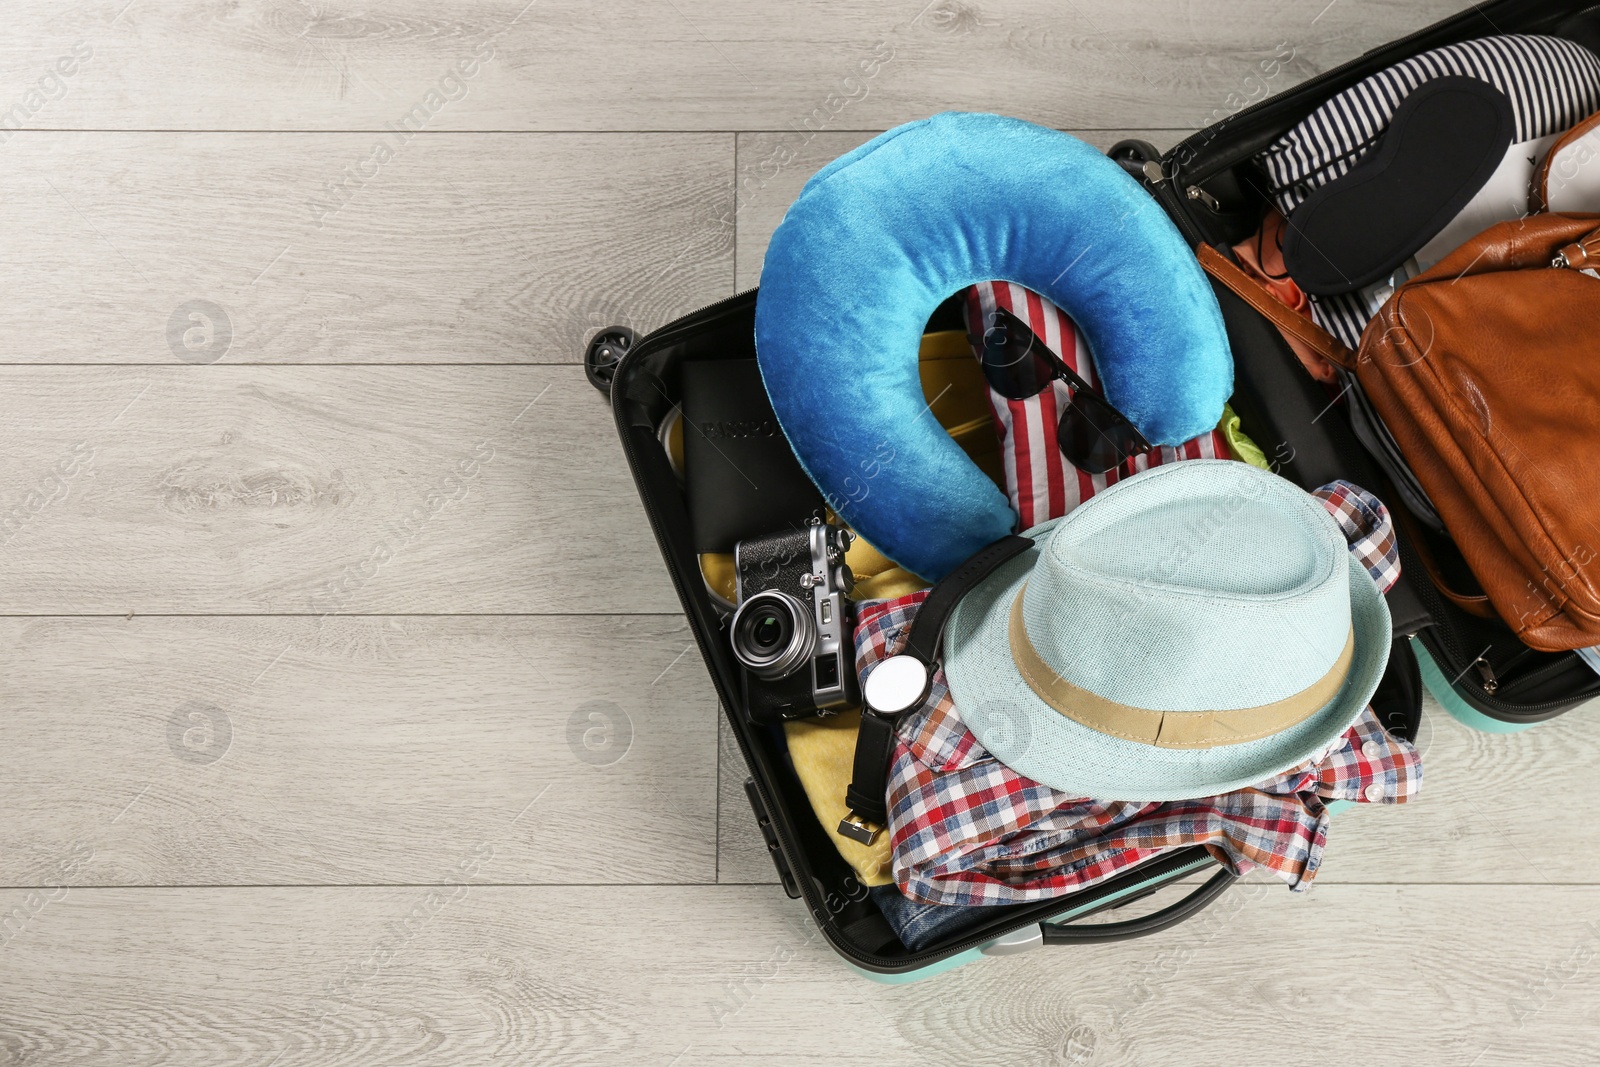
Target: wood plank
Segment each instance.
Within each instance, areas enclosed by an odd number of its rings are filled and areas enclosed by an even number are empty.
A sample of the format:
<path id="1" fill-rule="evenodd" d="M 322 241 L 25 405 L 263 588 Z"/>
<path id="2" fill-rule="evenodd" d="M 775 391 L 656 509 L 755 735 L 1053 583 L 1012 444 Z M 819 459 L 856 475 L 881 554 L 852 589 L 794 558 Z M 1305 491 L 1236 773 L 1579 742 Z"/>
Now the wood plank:
<path id="1" fill-rule="evenodd" d="M 139 798 L 86 884 L 395 881 L 427 879 L 427 857 L 516 798 L 554 784 L 537 804 L 539 837 L 506 861 L 503 881 L 691 880 L 772 883 L 776 878 L 741 787 L 748 773 L 720 713 L 686 624 L 674 617 L 420 618 L 419 617 L 6 619 L 7 743 L 0 753 L 0 884 L 44 884 L 49 862 Z M 1584 820 L 1550 820 L 1548 796 L 1581 794 L 1600 755 L 1600 723 L 1582 710 L 1520 735 L 1486 735 L 1464 728 L 1430 705 L 1422 797 L 1403 807 L 1360 807 L 1335 819 L 1319 883 L 1573 883 L 1600 878 L 1600 830 Z M 569 720 L 593 704 L 600 739 L 616 705 L 640 748 L 623 765 L 589 764 L 565 740 Z M 626 848 L 607 827 L 639 824 L 639 812 L 658 822 L 643 840 L 650 859 L 600 860 L 587 877 L 563 868 L 562 852 L 592 834 L 608 839 L 605 849 L 579 848 L 603 858 Z M 203 760 L 209 715 L 220 715 L 231 745 L 214 769 Z M 721 771 L 714 770 L 712 738 L 720 734 Z"/>
<path id="2" fill-rule="evenodd" d="M 0 304 L 1 360 L 22 363 L 578 363 L 590 335 L 617 322 L 645 332 L 733 291 L 732 136 L 723 134 L 479 135 L 312 134 L 26 133 L 12 136 L 0 152 L 9 223 L 0 232 L 0 257 L 8 300 Z"/>
<path id="3" fill-rule="evenodd" d="M 822 132 L 788 130 L 739 134 L 737 153 L 737 289 L 741 291 L 759 285 L 762 263 L 771 235 L 805 184 L 822 166 L 871 139 L 880 131 Z M 1068 131 L 1104 151 L 1127 137 L 1147 140 L 1163 152 L 1179 142 L 1187 131 L 1168 129 L 1101 129 Z"/>
<path id="4" fill-rule="evenodd" d="M 576 367 L 240 367 L 0 368 L 8 415 L 0 439 L 0 533 L 6 564 L 0 614 L 676 612 L 680 609 L 633 487 L 607 405 Z"/>
<path id="5" fill-rule="evenodd" d="M 833 1065 L 862 1057 L 886 1066 L 1024 1062 L 1209 1067 L 1319 1059 L 1451 1067 L 1474 1063 L 1589 1064 L 1600 978 L 1600 887 L 1326 887 L 1306 899 L 1268 888 L 1227 897 L 1197 918 L 1157 938 L 984 960 L 911 986 L 875 987 L 849 972 L 801 919 L 801 909 L 769 887 L 531 888 L 446 884 L 440 888 L 72 889 L 54 899 L 0 892 L 15 931 L 0 949 L 0 1046 L 9 1063 L 264 1065 L 441 1063 Z M 439 860 L 470 865 L 476 842 L 469 838 Z"/>
<path id="6" fill-rule="evenodd" d="M 1415 801 L 1399 806 L 1363 806 L 1335 818 L 1320 880 L 1335 882 L 1494 882 L 1535 884 L 1600 881 L 1600 829 L 1589 820 L 1552 816 L 1551 805 L 1564 796 L 1584 795 L 1592 788 L 1600 758 L 1600 707 L 1591 704 L 1518 734 L 1486 734 L 1455 721 L 1430 697 L 1425 699 L 1425 720 L 1418 742 L 1423 754 L 1423 790 Z"/>
<path id="7" fill-rule="evenodd" d="M 6 709 L 0 775 L 0 885 L 404 883 L 440 883 L 463 850 L 483 843 L 482 881 L 578 884 L 715 881 L 716 701 L 685 622 L 671 616 L 408 617 L 0 619 Z M 58 862 L 86 849 L 94 858 L 63 880 Z"/>
<path id="8" fill-rule="evenodd" d="M 0 69 L 26 106 L 20 118 L 33 128 L 375 130 L 406 120 L 439 130 L 621 130 L 882 129 L 947 108 L 999 111 L 1061 128 L 1201 127 L 1228 111 L 1464 8 L 1463 0 L 1412 0 L 1404 5 L 1352 0 L 1333 4 L 1246 0 L 1220 6 L 1161 0 L 1135 6 L 1026 0 L 909 0 L 876 6 L 833 2 L 777 8 L 749 0 L 676 0 L 670 4 L 587 5 L 573 0 L 471 0 L 443 10 L 425 0 L 391 0 L 361 8 L 278 5 L 267 0 L 187 0 L 125 8 L 125 0 L 103 0 L 66 9 L 43 0 L 17 0 L 8 10 L 11 32 L 0 51 Z M 76 71 L 58 84 L 48 77 L 63 56 Z M 71 64 L 73 48 L 90 56 Z"/>
<path id="9" fill-rule="evenodd" d="M 118 865 L 101 868 L 89 884 L 412 880 L 426 875 L 409 857 L 414 841 L 455 839 L 462 824 L 497 803 L 558 781 L 559 816 L 551 816 L 556 842 L 632 819 L 636 791 L 686 789 L 649 810 L 673 818 L 671 832 L 647 840 L 656 859 L 617 870 L 666 869 L 704 881 L 712 826 L 721 849 L 715 867 L 722 882 L 776 881 L 741 788 L 747 770 L 720 715 L 686 625 L 672 618 L 159 618 L 120 619 L 11 619 L 0 621 L 7 638 L 8 745 L 0 754 L 0 808 L 12 814 L 0 831 L 0 883 L 27 885 L 47 880 L 47 862 L 149 788 L 115 842 Z M 1595 880 L 1600 831 L 1585 821 L 1550 821 L 1547 796 L 1581 793 L 1600 754 L 1600 723 L 1581 711 L 1520 735 L 1485 735 L 1460 726 L 1433 706 L 1424 736 L 1426 785 L 1421 798 L 1403 807 L 1362 807 L 1339 816 L 1331 831 L 1320 883 L 1563 883 Z M 621 705 L 636 738 L 648 716 L 662 749 L 623 769 L 643 778 L 617 795 L 552 743 L 580 707 Z M 204 740 L 206 721 L 187 717 L 220 708 L 231 737 L 255 736 L 245 771 L 231 771 L 244 749 L 217 772 L 193 767 L 180 754 L 183 736 Z M 502 880 L 563 880 L 559 854 L 519 854 Z M 712 729 L 721 732 L 720 800 L 710 812 L 706 796 Z M 405 822 L 370 842 L 361 836 L 366 825 L 380 825 L 385 804 L 401 804 Z M 292 812 L 293 834 L 274 834 L 255 821 L 265 811 Z M 413 737 L 392 767 L 394 729 Z M 322 781 L 335 781 L 344 794 L 330 810 Z M 187 723 L 176 745 L 168 733 L 175 718 Z M 530 722 L 522 723 L 527 693 L 537 706 Z M 73 708 L 72 729 L 61 731 L 62 708 Z M 600 791 L 576 789 L 552 767 Z M 191 814 L 209 812 L 196 837 Z M 446 767 L 429 753 L 451 753 Z"/>
<path id="10" fill-rule="evenodd" d="M 614 444 L 571 448 L 572 435 L 610 442 L 603 406 L 571 368 L 211 368 L 101 370 L 58 368 L 13 371 L 13 444 L 0 459 L 10 486 L 38 485 L 42 506 L 9 535 L 5 611 L 17 612 L 277 611 L 298 613 L 442 610 L 634 610 L 653 604 L 670 613 L 676 605 L 648 541 Z M 1553 833 L 1541 792 L 1525 788 L 1534 776 L 1577 775 L 1566 788 L 1579 792 L 1590 758 L 1570 757 L 1597 747 L 1592 716 L 1579 712 L 1519 736 L 1478 735 L 1435 715 L 1431 767 L 1467 768 L 1457 780 L 1435 772 L 1415 806 L 1353 812 L 1335 825 L 1324 879 L 1362 881 L 1564 880 L 1580 876 L 1596 842 L 1582 824 L 1561 831 L 1563 845 L 1541 850 L 1537 876 L 1513 844 Z M 558 389 L 520 420 L 537 432 L 524 444 L 519 432 L 468 490 L 367 581 L 359 569 L 420 500 L 431 483 L 415 472 L 450 471 L 454 437 L 468 450 L 485 424 L 512 425 L 517 409 L 547 384 Z M 770 879 L 734 790 L 744 772 L 724 764 L 728 877 Z M 42 472 L 71 459 L 76 441 L 92 441 L 93 458 L 54 501 Z M 552 524 L 547 499 L 571 500 Z M 469 388 L 451 380 L 485 375 L 494 382 Z M 363 411 L 385 412 L 390 429 Z M 359 384 L 330 391 L 328 380 Z M 347 565 L 355 576 L 337 584 Z"/>

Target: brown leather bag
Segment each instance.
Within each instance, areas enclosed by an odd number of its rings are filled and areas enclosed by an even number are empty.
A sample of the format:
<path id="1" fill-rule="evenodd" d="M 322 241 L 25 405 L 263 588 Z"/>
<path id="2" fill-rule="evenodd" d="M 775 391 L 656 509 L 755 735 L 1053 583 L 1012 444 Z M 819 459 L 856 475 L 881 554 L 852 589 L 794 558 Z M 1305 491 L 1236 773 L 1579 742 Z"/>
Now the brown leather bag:
<path id="1" fill-rule="evenodd" d="M 1365 329 L 1358 353 L 1277 302 L 1209 245 L 1198 253 L 1208 271 L 1280 326 L 1356 376 L 1362 389 L 1398 445 L 1500 618 L 1530 647 L 1551 652 L 1600 644 L 1600 278 L 1583 272 L 1600 268 L 1600 216 L 1545 214 L 1495 225 L 1396 290 Z M 1472 597 L 1441 590 L 1460 602 Z"/>

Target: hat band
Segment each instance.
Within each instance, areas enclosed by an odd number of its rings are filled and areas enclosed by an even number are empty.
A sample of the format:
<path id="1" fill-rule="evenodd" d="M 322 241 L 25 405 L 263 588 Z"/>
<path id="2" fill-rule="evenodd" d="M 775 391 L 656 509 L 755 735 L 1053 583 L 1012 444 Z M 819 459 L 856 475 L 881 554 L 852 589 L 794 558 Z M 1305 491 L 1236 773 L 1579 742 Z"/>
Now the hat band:
<path id="1" fill-rule="evenodd" d="M 1135 707 L 1110 700 L 1064 679 L 1042 659 L 1027 633 L 1022 611 L 1022 594 L 1020 590 L 1010 611 L 1009 640 L 1013 661 L 1025 682 L 1040 699 L 1060 714 L 1097 732 L 1162 748 L 1202 749 L 1257 740 L 1285 730 L 1305 720 L 1333 699 L 1344 685 L 1353 659 L 1354 629 L 1349 630 L 1343 649 L 1330 670 L 1307 688 L 1272 703 L 1239 709 L 1166 712 Z"/>

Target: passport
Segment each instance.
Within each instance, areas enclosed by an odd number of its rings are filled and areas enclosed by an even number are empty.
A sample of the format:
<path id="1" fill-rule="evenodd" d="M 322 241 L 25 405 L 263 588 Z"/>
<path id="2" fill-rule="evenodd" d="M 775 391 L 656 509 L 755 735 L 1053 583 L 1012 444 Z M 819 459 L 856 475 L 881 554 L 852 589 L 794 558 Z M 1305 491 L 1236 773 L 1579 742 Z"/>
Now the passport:
<path id="1" fill-rule="evenodd" d="M 740 540 L 802 527 L 812 516 L 822 516 L 825 502 L 800 465 L 782 431 L 768 399 L 756 359 L 694 360 L 681 365 L 682 427 L 686 494 L 696 553 L 731 552 Z"/>

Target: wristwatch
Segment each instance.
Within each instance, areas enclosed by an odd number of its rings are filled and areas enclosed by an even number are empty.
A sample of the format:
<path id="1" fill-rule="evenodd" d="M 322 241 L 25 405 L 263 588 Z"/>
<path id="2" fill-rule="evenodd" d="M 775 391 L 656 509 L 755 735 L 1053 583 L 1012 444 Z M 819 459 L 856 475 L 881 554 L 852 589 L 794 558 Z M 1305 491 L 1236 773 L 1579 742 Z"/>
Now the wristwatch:
<path id="1" fill-rule="evenodd" d="M 880 660 L 867 675 L 862 685 L 863 709 L 850 782 L 845 798 L 851 812 L 838 825 L 839 834 L 863 844 L 872 845 L 887 822 L 886 789 L 898 718 L 923 704 L 928 695 L 947 620 L 963 597 L 1002 565 L 1033 545 L 1032 539 L 1010 534 L 976 552 L 931 589 L 910 625 L 911 632 L 900 652 Z"/>

